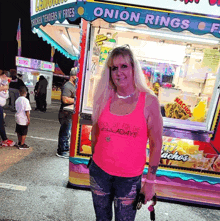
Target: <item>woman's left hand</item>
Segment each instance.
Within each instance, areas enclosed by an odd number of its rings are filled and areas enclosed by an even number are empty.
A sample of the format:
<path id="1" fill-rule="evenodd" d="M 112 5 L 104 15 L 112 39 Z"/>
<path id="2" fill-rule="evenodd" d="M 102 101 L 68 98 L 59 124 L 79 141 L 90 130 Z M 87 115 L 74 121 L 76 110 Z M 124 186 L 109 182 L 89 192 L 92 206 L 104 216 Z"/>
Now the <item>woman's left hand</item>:
<path id="1" fill-rule="evenodd" d="M 140 192 L 144 194 L 145 196 L 145 200 L 144 204 L 145 204 L 152 199 L 155 194 L 155 185 L 154 183 L 150 183 L 144 182 L 143 186 L 142 187 Z"/>

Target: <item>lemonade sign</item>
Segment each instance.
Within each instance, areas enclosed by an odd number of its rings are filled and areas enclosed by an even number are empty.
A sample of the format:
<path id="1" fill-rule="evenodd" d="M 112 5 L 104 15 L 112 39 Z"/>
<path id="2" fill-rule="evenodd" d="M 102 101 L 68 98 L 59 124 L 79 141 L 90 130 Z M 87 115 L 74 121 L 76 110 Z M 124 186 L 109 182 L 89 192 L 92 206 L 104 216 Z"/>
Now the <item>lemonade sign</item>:
<path id="1" fill-rule="evenodd" d="M 103 65 L 108 56 L 109 51 L 113 49 L 110 47 L 102 46 L 100 51 L 99 62 L 100 65 Z"/>
<path id="2" fill-rule="evenodd" d="M 103 34 L 99 34 L 101 35 L 97 35 L 96 38 L 96 44 L 99 45 L 103 45 L 103 41 L 106 41 L 107 39 L 107 37 Z"/>

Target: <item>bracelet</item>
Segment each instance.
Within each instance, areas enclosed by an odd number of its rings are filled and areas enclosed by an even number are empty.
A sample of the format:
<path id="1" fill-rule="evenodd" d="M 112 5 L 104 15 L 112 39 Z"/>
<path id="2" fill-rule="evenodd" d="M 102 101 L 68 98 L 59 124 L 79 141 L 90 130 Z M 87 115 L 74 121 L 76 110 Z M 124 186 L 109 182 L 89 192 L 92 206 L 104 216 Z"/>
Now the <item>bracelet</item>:
<path id="1" fill-rule="evenodd" d="M 147 183 L 154 184 L 158 182 L 155 180 L 144 179 L 145 182 Z"/>

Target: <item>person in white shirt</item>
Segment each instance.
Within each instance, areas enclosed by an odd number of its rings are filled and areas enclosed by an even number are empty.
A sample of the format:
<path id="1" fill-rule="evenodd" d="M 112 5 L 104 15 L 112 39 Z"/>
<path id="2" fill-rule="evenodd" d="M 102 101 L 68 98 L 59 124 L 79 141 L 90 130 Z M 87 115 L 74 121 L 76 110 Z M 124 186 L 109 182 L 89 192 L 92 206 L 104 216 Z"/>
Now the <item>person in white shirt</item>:
<path id="1" fill-rule="evenodd" d="M 27 90 L 25 86 L 21 86 L 19 90 L 20 96 L 16 101 L 15 104 L 16 112 L 15 116 L 16 120 L 16 128 L 15 132 L 17 133 L 18 139 L 18 148 L 21 149 L 25 149 L 29 148 L 29 146 L 25 144 L 25 141 L 28 130 L 28 126 L 30 123 L 30 112 L 31 108 L 29 100 L 26 98 L 27 92 Z"/>

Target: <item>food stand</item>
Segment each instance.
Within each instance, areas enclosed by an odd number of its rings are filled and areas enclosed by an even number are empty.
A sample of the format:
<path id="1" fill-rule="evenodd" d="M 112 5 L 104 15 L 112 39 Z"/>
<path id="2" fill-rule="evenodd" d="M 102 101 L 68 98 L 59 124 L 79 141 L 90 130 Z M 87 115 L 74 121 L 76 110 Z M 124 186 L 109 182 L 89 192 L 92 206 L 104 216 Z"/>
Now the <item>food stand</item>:
<path id="1" fill-rule="evenodd" d="M 89 172 L 87 166 L 88 160 L 91 154 L 91 146 L 90 135 L 91 129 L 92 99 L 95 86 L 100 77 L 102 68 L 109 51 L 116 46 L 129 45 L 140 62 L 148 84 L 158 97 L 164 122 L 162 155 L 157 175 L 156 191 L 159 198 L 168 199 L 205 205 L 220 206 L 220 144 L 219 140 L 220 128 L 219 124 L 220 102 L 220 55 L 219 51 L 220 39 L 220 21 L 218 17 L 220 13 L 220 8 L 216 1 L 175 1 L 171 0 L 163 1 L 138 0 L 134 1 L 83 0 L 79 1 L 70 0 L 55 2 L 50 2 L 38 0 L 32 0 L 31 19 L 33 32 L 37 33 L 49 25 L 51 29 L 60 25 L 66 24 L 78 26 L 80 30 L 79 47 L 78 84 L 75 114 L 71 117 L 73 121 L 69 165 L 69 186 L 89 187 Z M 148 166 L 148 158 L 147 158 L 143 177 L 147 174 Z M 53 43 L 59 47 L 59 42 L 53 41 Z M 69 49 L 68 56 L 74 56 Z M 119 133 L 126 133 L 125 127 Z M 149 153 L 148 144 L 145 151 Z"/>
<path id="2" fill-rule="evenodd" d="M 28 89 L 30 96 L 30 101 L 31 103 L 35 102 L 34 95 L 34 90 L 35 86 L 41 75 L 45 77 L 46 78 L 48 82 L 47 91 L 47 99 L 46 97 L 47 104 L 51 104 L 52 84 L 53 79 L 54 63 L 52 62 L 43 61 L 39 60 L 16 56 L 16 59 L 17 73 L 22 75 L 22 79 L 24 83 L 28 88 Z"/>

